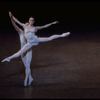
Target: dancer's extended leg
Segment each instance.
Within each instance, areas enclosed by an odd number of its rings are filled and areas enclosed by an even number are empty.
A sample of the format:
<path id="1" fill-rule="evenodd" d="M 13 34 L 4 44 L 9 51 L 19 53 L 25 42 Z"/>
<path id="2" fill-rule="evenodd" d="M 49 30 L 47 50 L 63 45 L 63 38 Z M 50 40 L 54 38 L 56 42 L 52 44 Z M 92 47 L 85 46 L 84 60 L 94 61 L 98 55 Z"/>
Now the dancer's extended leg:
<path id="1" fill-rule="evenodd" d="M 65 33 L 64 33 L 60 35 L 53 35 L 49 37 L 41 38 L 40 36 L 39 41 L 41 42 L 45 42 L 50 41 L 54 39 L 60 38 L 61 37 L 65 37 L 69 35 L 71 33 L 69 32 Z"/>
<path id="2" fill-rule="evenodd" d="M 23 48 L 20 49 L 22 50 L 20 50 L 16 53 L 9 57 L 1 61 L 3 62 L 8 61 L 9 63 L 10 60 L 18 57 L 29 49 L 33 46 L 32 44 L 28 43 L 26 44 L 25 44 Z"/>

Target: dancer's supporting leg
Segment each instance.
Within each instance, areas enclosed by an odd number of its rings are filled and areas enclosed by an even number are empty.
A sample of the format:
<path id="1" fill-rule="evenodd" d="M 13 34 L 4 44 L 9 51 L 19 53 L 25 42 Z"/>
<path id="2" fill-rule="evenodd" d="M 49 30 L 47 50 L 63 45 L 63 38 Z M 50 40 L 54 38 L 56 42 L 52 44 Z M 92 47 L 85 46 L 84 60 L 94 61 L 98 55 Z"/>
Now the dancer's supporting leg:
<path id="1" fill-rule="evenodd" d="M 25 62 L 26 60 L 25 67 L 25 75 L 24 86 L 27 86 L 27 82 L 29 78 L 28 86 L 29 85 L 30 85 L 33 80 L 33 79 L 31 75 L 31 71 L 30 66 L 32 58 L 32 49 L 29 49 L 27 52 L 25 58 L 26 56 Z"/>
<path id="2" fill-rule="evenodd" d="M 62 37 L 65 37 L 69 35 L 71 33 L 69 32 L 65 33 L 64 33 L 60 35 L 53 35 L 49 37 L 47 37 L 41 38 L 40 36 L 39 41 L 42 42 L 47 42 L 52 40 L 55 39 Z"/>

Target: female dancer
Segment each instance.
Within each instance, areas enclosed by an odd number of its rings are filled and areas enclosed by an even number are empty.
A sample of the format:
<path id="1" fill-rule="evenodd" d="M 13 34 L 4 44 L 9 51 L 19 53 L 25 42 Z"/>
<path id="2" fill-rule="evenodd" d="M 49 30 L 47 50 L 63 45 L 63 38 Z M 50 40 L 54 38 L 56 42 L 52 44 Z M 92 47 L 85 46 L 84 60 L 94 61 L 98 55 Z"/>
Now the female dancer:
<path id="1" fill-rule="evenodd" d="M 46 28 L 54 24 L 57 24 L 59 22 L 57 21 L 53 22 L 49 24 L 42 26 L 36 26 L 32 25 L 34 24 L 34 18 L 32 17 L 29 18 L 29 20 L 28 24 L 24 24 L 19 21 L 12 15 L 12 19 L 17 23 L 23 27 L 24 29 L 25 39 L 26 37 L 27 42 L 19 51 L 11 56 L 6 58 L 3 60 L 1 61 L 3 62 L 8 61 L 9 63 L 10 60 L 20 56 L 21 55 L 31 48 L 33 47 L 31 46 L 35 46 L 38 45 L 39 42 L 45 42 L 50 41 L 57 38 L 68 36 L 70 33 L 71 32 L 64 33 L 61 35 L 53 35 L 47 38 L 40 38 L 42 37 L 38 38 L 35 34 L 36 32 L 41 29 Z M 27 72 L 27 78 L 25 78 L 24 82 L 24 86 L 27 86 L 27 82 L 30 74 L 31 73 L 29 64 L 28 67 L 29 65 Z M 30 79 L 29 86 L 33 80 L 34 79 Z"/>
<path id="2" fill-rule="evenodd" d="M 26 50 L 28 51 L 26 52 L 22 54 L 21 53 L 21 58 L 25 67 L 26 71 L 25 70 L 25 75 L 24 86 L 27 86 L 27 79 L 29 78 L 28 86 L 29 85 L 30 85 L 33 80 L 31 73 L 30 66 L 32 58 L 32 48 L 28 49 L 30 50 Z M 17 26 L 12 17 L 11 11 L 10 13 L 9 11 L 9 15 L 11 19 L 11 21 L 14 27 L 18 33 L 20 38 L 21 48 L 27 43 L 27 41 L 25 37 L 24 31 Z M 29 77 L 28 78 L 28 73 L 30 69 Z M 28 24 L 27 22 L 26 24 Z"/>

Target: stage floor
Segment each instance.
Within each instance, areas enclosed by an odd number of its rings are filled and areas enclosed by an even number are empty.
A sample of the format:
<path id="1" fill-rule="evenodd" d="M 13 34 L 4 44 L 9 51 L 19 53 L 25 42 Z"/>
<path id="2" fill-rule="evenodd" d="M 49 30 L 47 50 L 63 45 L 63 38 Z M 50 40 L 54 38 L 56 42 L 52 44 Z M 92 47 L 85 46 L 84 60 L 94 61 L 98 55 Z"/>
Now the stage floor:
<path id="1" fill-rule="evenodd" d="M 20 57 L 15 59 L 11 60 L 11 62 L 0 63 L 0 98 L 17 98 L 15 99 L 24 98 L 76 98 L 100 98 L 100 36 L 93 36 L 95 35 L 87 36 L 72 36 L 72 38 L 70 34 L 70 36 L 63 38 L 56 39 L 52 41 L 43 43 L 41 43 L 37 46 L 32 47 L 33 50 L 31 67 L 32 75 L 34 79 L 34 80 L 31 85 L 32 86 L 24 87 L 23 82 L 24 84 L 24 75 L 25 69 Z M 11 36 L 2 35 L 0 38 L 0 61 L 16 52 L 20 49 L 19 37 Z"/>

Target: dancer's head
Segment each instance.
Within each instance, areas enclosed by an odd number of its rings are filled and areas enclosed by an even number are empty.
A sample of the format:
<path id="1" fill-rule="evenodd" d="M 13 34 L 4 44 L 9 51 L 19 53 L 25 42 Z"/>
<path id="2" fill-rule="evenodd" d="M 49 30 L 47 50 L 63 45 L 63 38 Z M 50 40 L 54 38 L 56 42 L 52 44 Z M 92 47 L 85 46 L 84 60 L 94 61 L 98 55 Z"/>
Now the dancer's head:
<path id="1" fill-rule="evenodd" d="M 29 19 L 29 24 L 32 25 L 34 24 L 34 19 L 35 18 L 31 17 Z"/>

